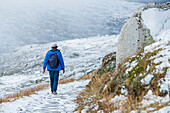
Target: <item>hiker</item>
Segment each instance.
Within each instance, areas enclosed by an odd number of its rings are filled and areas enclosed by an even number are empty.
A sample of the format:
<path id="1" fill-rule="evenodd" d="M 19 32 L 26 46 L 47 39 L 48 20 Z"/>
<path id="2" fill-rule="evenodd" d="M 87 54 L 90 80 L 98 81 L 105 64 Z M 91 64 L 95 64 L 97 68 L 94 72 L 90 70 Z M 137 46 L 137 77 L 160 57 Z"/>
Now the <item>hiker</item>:
<path id="1" fill-rule="evenodd" d="M 57 44 L 55 44 L 51 46 L 51 50 L 48 51 L 45 57 L 43 67 L 43 75 L 45 72 L 46 66 L 48 71 L 49 71 L 50 79 L 51 92 L 54 94 L 57 94 L 57 89 L 59 77 L 59 71 L 63 70 L 63 73 L 65 73 L 64 64 L 63 58 L 61 53 L 60 50 L 56 49 L 58 48 Z"/>

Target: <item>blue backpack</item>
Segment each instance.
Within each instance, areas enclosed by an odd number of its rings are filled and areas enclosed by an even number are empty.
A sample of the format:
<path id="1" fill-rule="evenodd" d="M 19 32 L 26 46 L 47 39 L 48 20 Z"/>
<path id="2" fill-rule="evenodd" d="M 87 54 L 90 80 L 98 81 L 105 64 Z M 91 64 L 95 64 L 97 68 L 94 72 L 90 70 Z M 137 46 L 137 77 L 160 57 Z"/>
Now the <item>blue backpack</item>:
<path id="1" fill-rule="evenodd" d="M 51 54 L 49 58 L 49 61 L 48 62 L 51 69 L 56 69 L 57 68 L 59 64 L 59 60 L 57 54 Z"/>

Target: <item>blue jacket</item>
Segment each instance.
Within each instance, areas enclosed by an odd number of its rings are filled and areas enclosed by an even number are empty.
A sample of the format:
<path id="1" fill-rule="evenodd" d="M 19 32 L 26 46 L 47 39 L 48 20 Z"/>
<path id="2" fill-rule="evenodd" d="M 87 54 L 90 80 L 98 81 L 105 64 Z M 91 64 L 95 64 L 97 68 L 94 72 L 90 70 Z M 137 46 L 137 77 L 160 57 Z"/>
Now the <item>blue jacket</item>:
<path id="1" fill-rule="evenodd" d="M 44 60 L 43 69 L 44 70 L 45 70 L 47 66 L 47 70 L 50 71 L 59 71 L 64 69 L 64 63 L 62 55 L 60 51 L 59 50 L 53 51 L 49 50 L 46 55 Z M 48 63 L 49 59 L 49 58 L 51 54 L 57 54 L 59 60 L 59 64 L 57 68 L 55 69 L 51 69 Z"/>

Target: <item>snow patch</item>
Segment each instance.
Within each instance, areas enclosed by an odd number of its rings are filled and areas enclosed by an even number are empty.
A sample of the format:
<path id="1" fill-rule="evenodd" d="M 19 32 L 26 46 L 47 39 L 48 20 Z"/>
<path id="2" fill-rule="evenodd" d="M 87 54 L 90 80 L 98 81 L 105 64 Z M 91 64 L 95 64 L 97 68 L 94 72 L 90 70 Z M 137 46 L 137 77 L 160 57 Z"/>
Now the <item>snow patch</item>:
<path id="1" fill-rule="evenodd" d="M 67 112 L 74 112 L 75 107 L 76 109 L 76 104 L 74 103 L 74 99 L 76 99 L 77 95 L 84 89 L 86 84 L 88 84 L 90 80 L 83 80 L 79 81 L 75 81 L 70 83 L 64 84 L 59 84 L 58 89 L 58 94 L 56 95 L 54 95 L 50 93 L 50 89 L 48 89 L 37 92 L 37 94 L 34 94 L 28 97 L 21 98 L 13 102 L 9 102 L 3 103 L 1 105 L 1 110 L 5 113 L 17 113 L 21 112 L 38 113 L 42 113 L 47 112 L 45 113 L 56 112 L 64 113 Z"/>
<path id="2" fill-rule="evenodd" d="M 142 12 L 142 17 L 144 21 L 144 23 L 149 30 L 150 28 L 150 32 L 155 41 L 159 41 L 160 37 L 158 35 L 162 32 L 166 30 L 170 29 L 170 10 L 154 8 L 151 8 Z"/>
<path id="3" fill-rule="evenodd" d="M 142 84 L 150 84 L 150 82 L 154 76 L 155 75 L 149 74 L 148 74 L 145 76 L 146 77 L 141 80 Z"/>
<path id="4" fill-rule="evenodd" d="M 125 104 L 125 102 L 127 99 L 128 98 L 123 95 L 118 95 L 120 96 L 117 95 L 109 101 L 112 103 L 117 107 L 121 106 L 124 102 Z"/>

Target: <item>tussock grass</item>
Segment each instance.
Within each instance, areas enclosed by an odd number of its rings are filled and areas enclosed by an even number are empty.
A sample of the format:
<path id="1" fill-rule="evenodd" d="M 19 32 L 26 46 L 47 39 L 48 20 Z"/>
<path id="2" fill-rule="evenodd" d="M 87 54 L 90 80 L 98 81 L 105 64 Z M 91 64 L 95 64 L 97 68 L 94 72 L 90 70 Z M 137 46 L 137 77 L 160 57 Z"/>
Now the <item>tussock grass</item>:
<path id="1" fill-rule="evenodd" d="M 12 102 L 20 98 L 23 98 L 25 96 L 29 96 L 33 94 L 35 94 L 39 91 L 49 88 L 50 85 L 48 84 L 50 83 L 46 84 L 39 85 L 35 87 L 26 89 L 27 90 L 23 90 L 11 95 L 9 95 L 3 98 L 0 98 L 0 104 L 4 102 Z M 63 79 L 59 80 L 59 84 L 64 84 L 76 81 L 84 80 L 89 79 L 91 79 L 91 75 L 85 75 L 79 79 Z"/>
<path id="2" fill-rule="evenodd" d="M 33 94 L 36 94 L 36 92 L 47 88 L 49 87 L 49 84 L 42 84 L 44 85 L 35 86 L 37 87 L 29 88 L 29 89 L 18 92 L 12 95 L 10 95 L 0 99 L 0 103 L 5 102 L 12 102 L 20 98 L 23 98 L 25 96 L 29 96 Z"/>
<path id="3" fill-rule="evenodd" d="M 73 79 L 63 79 L 59 80 L 59 84 L 64 84 L 68 83 L 73 82 L 76 80 L 72 78 Z"/>
<path id="4" fill-rule="evenodd" d="M 92 78 L 92 76 L 88 74 L 81 77 L 82 78 L 77 79 L 77 81 L 90 79 Z"/>
<path id="5" fill-rule="evenodd" d="M 116 67 L 115 69 L 111 60 L 115 60 L 114 58 L 110 58 L 109 57 L 110 61 L 106 60 L 104 61 L 108 61 L 103 63 L 102 67 L 97 70 L 88 85 L 86 85 L 86 89 L 82 92 L 79 95 L 75 101 L 76 102 L 78 106 L 76 110 L 74 110 L 80 112 L 84 109 L 87 112 L 97 112 L 101 110 L 101 111 L 106 112 L 111 112 L 115 110 L 121 110 L 122 113 L 127 113 L 132 111 L 132 110 L 136 111 L 147 110 L 147 108 L 154 107 L 155 111 L 164 107 L 170 102 L 162 103 L 156 103 L 146 106 L 143 109 L 141 101 L 143 100 L 143 98 L 148 92 L 150 89 L 154 95 L 162 97 L 165 97 L 168 93 L 166 90 L 162 91 L 160 89 L 161 80 L 164 79 L 166 74 L 169 67 L 165 67 L 159 71 L 156 71 L 156 66 L 161 64 L 163 62 L 155 63 L 154 62 L 155 58 L 152 56 L 156 56 L 158 53 L 158 52 L 163 50 L 162 48 L 156 49 L 158 47 L 155 47 L 155 50 L 151 52 L 143 53 L 144 52 L 143 48 L 136 56 L 126 58 L 124 62 L 121 64 Z M 141 82 L 147 75 L 152 74 L 153 76 L 149 83 Z M 126 99 L 114 102 L 110 101 L 116 97 L 114 96 L 121 96 L 119 95 L 123 95 Z M 122 92 L 122 88 L 124 91 L 125 89 L 127 94 L 123 93 Z M 133 67 L 130 66 L 131 63 L 133 63 Z M 127 72 L 127 69 L 131 69 L 129 70 Z M 158 57 L 163 57 L 161 56 L 157 56 Z M 153 59 L 149 58 L 153 57 Z"/>

